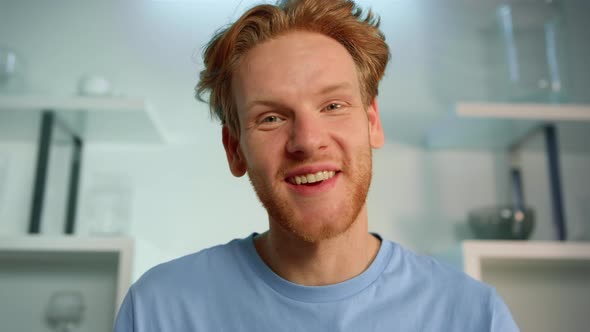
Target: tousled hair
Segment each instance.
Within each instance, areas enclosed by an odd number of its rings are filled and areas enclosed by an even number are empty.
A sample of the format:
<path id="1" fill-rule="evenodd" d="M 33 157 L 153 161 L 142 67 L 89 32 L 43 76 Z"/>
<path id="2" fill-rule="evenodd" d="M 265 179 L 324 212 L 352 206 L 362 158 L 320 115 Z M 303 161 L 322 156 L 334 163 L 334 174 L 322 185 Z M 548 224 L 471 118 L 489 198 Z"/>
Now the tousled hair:
<path id="1" fill-rule="evenodd" d="M 359 78 L 363 103 L 368 106 L 377 95 L 379 82 L 384 73 L 390 54 L 383 34 L 379 29 L 379 19 L 370 10 L 366 14 L 351 0 L 284 0 L 275 5 L 264 4 L 256 6 L 246 12 L 233 24 L 217 32 L 204 51 L 204 68 L 200 74 L 200 80 L 196 87 L 196 96 L 200 101 L 207 102 L 204 96 L 209 93 L 209 103 L 211 114 L 219 119 L 223 125 L 227 125 L 231 134 L 239 138 L 239 121 L 232 89 L 232 77 L 240 61 L 249 50 L 264 42 L 293 31 L 305 31 L 319 33 L 332 38 L 345 47 L 355 62 Z"/>

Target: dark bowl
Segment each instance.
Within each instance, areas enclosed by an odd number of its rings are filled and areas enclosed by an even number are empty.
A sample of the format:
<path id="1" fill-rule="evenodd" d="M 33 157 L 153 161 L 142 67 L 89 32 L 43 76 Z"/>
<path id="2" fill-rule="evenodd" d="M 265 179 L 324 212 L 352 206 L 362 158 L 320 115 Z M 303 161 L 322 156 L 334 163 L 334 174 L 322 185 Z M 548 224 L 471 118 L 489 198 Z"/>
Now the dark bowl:
<path id="1" fill-rule="evenodd" d="M 534 212 L 529 206 L 521 210 L 511 206 L 497 206 L 495 207 L 489 207 L 481 208 L 471 211 L 468 216 L 468 222 L 471 229 L 475 236 L 479 239 L 512 240 L 525 240 L 530 236 L 534 227 L 535 219 Z"/>

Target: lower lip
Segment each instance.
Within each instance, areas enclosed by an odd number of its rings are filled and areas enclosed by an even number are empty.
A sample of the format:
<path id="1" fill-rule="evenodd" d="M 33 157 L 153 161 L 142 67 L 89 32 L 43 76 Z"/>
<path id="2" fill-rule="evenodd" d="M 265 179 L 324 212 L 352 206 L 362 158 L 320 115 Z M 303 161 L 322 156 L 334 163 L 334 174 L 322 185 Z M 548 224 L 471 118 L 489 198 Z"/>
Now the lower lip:
<path id="1" fill-rule="evenodd" d="M 288 186 L 294 191 L 301 195 L 310 196 L 320 194 L 328 191 L 332 189 L 335 185 L 340 173 L 336 173 L 331 179 L 325 180 L 318 184 L 307 186 L 309 185 L 298 185 L 287 182 Z"/>

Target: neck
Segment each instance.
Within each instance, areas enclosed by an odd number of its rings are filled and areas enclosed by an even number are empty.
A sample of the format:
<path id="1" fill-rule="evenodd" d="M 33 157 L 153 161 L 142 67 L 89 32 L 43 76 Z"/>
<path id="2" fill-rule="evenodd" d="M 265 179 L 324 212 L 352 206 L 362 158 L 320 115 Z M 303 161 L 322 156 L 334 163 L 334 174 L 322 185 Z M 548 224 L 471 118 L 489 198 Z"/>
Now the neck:
<path id="1" fill-rule="evenodd" d="M 331 238 L 312 243 L 308 242 L 285 230 L 271 222 L 269 231 L 259 236 L 255 240 L 256 249 L 263 260 L 273 271 L 285 279 L 297 284 L 309 286 L 318 286 L 334 284 L 348 280 L 360 274 L 368 268 L 379 250 L 380 242 L 377 238 L 368 233 L 368 227 L 367 214 L 365 205 L 349 229 L 341 234 Z"/>

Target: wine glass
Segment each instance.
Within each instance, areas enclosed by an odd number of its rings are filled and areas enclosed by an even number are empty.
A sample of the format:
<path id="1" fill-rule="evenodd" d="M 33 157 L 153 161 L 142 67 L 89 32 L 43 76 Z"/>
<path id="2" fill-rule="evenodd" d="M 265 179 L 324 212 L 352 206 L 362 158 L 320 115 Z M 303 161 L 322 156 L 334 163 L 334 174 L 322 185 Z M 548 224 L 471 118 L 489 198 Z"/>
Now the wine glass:
<path id="1" fill-rule="evenodd" d="M 17 56 L 15 52 L 9 49 L 4 48 L 0 48 L 0 84 L 4 84 L 15 75 L 17 68 L 18 62 Z"/>
<path id="2" fill-rule="evenodd" d="M 52 330 L 58 332 L 70 332 L 82 322 L 83 314 L 85 308 L 83 294 L 79 291 L 57 291 L 51 295 L 46 310 L 46 319 L 47 323 Z"/>

